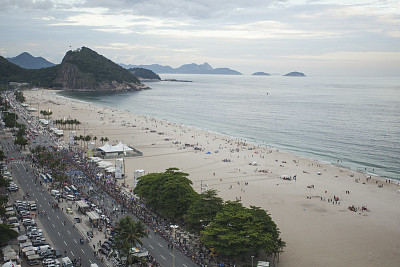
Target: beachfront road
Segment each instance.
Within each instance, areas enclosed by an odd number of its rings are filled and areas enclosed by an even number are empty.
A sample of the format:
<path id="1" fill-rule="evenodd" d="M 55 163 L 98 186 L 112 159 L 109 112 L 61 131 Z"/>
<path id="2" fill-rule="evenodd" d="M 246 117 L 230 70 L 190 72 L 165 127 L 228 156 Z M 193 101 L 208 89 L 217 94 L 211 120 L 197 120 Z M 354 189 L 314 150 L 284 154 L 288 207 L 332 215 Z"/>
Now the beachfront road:
<path id="1" fill-rule="evenodd" d="M 67 255 L 72 259 L 80 257 L 83 261 L 81 266 L 90 266 L 91 261 L 103 266 L 93 255 L 93 251 L 87 243 L 80 245 L 79 241 L 82 237 L 77 230 L 72 228 L 72 224 L 67 218 L 63 212 L 52 210 L 50 202 L 55 201 L 45 189 L 42 193 L 41 185 L 35 185 L 31 167 L 28 165 L 16 161 L 9 166 L 13 166 L 14 175 L 18 175 L 18 179 L 22 190 L 31 194 L 29 200 L 37 200 L 38 210 L 44 210 L 48 214 L 40 218 L 42 224 L 48 234 L 51 238 L 55 247 L 61 251 L 67 251 Z M 149 237 L 143 239 L 143 245 L 161 266 L 165 266 L 194 267 L 199 266 L 177 249 L 172 250 L 168 246 L 168 242 L 159 235 L 155 235 L 151 230 Z M 36 137 L 34 146 L 41 145 L 54 145 L 57 141 L 49 135 L 45 130 L 43 133 Z M 22 157 L 20 153 L 14 149 L 13 140 L 8 137 L 8 144 L 4 144 L 6 147 L 6 156 L 15 158 Z M 113 211 L 114 205 L 112 197 L 105 193 L 103 194 L 105 207 L 109 211 Z M 33 128 L 37 128 L 37 122 L 33 118 L 29 118 L 31 124 L 28 123 L 27 114 L 24 114 L 18 118 L 28 125 Z M 134 220 L 138 220 L 133 214 L 128 213 Z M 21 115 L 22 108 L 16 111 Z M 118 221 L 118 217 L 112 216 L 115 221 Z M 66 227 L 62 224 L 66 220 Z M 5 138 L 1 141 L 5 142 Z"/>
<path id="2" fill-rule="evenodd" d="M 67 252 L 66 254 L 71 260 L 81 258 L 82 262 L 82 266 L 90 266 L 91 263 L 96 263 L 100 266 L 104 266 L 98 259 L 94 257 L 92 250 L 87 243 L 81 244 L 78 242 L 82 237 L 78 231 L 78 230 L 72 227 L 73 224 L 68 220 L 64 213 L 58 210 L 54 210 L 49 203 L 55 201 L 46 190 L 42 190 L 43 187 L 34 183 L 34 177 L 33 172 L 30 166 L 17 158 L 22 156 L 20 152 L 13 150 L 13 145 L 9 138 L 2 140 L 2 145 L 5 151 L 6 156 L 16 158 L 8 165 L 10 171 L 12 171 L 13 178 L 17 180 L 20 186 L 20 189 L 25 193 L 29 193 L 30 197 L 27 200 L 35 200 L 37 204 L 37 212 L 41 211 L 46 213 L 46 215 L 39 216 L 34 220 L 39 220 L 43 227 L 43 229 L 50 238 L 55 248 L 59 249 L 62 253 Z M 63 225 L 64 221 L 67 222 L 65 226 Z"/>

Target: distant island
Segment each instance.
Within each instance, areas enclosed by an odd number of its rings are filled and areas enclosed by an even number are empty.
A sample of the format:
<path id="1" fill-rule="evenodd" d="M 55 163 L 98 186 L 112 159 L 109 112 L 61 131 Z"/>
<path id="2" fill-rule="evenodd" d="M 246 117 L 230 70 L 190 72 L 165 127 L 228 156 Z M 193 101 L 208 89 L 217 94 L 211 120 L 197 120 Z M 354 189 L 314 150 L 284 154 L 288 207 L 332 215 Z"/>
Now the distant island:
<path id="1" fill-rule="evenodd" d="M 178 68 L 173 68 L 169 66 L 165 66 L 157 64 L 147 65 L 126 65 L 120 63 L 121 66 L 128 69 L 133 68 L 142 68 L 151 70 L 156 73 L 170 74 L 209 74 L 232 75 L 243 75 L 238 71 L 227 68 L 215 68 L 215 69 L 208 64 L 209 63 L 199 64 L 192 63 L 183 65 Z"/>
<path id="2" fill-rule="evenodd" d="M 38 69 L 52 67 L 57 65 L 48 61 L 42 57 L 35 57 L 28 53 L 29 52 L 24 52 L 19 55 L 15 57 L 7 58 L 6 59 L 10 62 L 19 66 L 22 68 L 29 69 Z"/>
<path id="3" fill-rule="evenodd" d="M 52 67 L 37 69 L 26 69 L 12 63 L 0 55 L 0 84 L 7 84 L 11 82 L 27 83 L 32 86 L 45 87 L 57 89 L 95 91 L 119 91 L 140 90 L 148 88 L 131 72 L 85 46 L 74 51 L 68 51 L 60 64 Z M 144 71 L 147 75 L 151 75 L 150 71 Z M 160 77 L 153 73 L 156 77 Z"/>
<path id="4" fill-rule="evenodd" d="M 291 72 L 286 74 L 283 76 L 294 77 L 305 77 L 307 76 L 303 73 L 299 72 Z"/>
<path id="5" fill-rule="evenodd" d="M 256 72 L 251 75 L 258 76 L 271 76 L 271 74 L 263 72 Z"/>

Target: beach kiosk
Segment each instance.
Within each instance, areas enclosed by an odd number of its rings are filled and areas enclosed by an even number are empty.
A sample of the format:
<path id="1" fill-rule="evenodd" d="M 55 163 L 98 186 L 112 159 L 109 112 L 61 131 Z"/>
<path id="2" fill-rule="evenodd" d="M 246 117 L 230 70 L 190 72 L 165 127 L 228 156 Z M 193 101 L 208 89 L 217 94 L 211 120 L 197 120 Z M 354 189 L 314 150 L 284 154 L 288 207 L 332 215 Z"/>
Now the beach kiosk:
<path id="1" fill-rule="evenodd" d="M 80 201 L 76 201 L 76 205 L 78 206 L 78 211 L 84 214 L 90 210 L 90 206 L 84 201 L 82 200 L 78 200 Z"/>
<path id="2" fill-rule="evenodd" d="M 94 211 L 88 211 L 90 212 L 86 212 L 86 214 L 89 218 L 89 222 L 95 227 L 98 227 L 99 220 L 100 218 L 98 214 Z"/>

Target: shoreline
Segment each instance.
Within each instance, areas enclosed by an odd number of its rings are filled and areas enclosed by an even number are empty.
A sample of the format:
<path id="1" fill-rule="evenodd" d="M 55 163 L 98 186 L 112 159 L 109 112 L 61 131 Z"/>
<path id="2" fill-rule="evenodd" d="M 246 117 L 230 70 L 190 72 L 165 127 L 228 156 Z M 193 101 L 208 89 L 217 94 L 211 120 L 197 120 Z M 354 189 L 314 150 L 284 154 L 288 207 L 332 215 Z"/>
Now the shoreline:
<path id="1" fill-rule="evenodd" d="M 79 99 L 66 97 L 65 96 L 57 94 L 66 90 L 50 90 L 54 96 L 79 102 L 100 107 L 105 107 L 116 112 L 126 112 L 136 116 L 141 116 L 148 119 L 153 119 L 164 122 L 170 124 L 174 124 L 179 125 L 182 127 L 190 128 L 199 131 L 204 131 L 213 134 L 219 135 L 229 139 L 238 140 L 249 144 L 253 146 L 263 147 L 267 149 L 271 149 L 276 151 L 295 155 L 296 156 L 305 160 L 309 160 L 317 162 L 321 164 L 328 164 L 334 167 L 342 168 L 347 169 L 356 173 L 361 173 L 365 175 L 374 177 L 382 181 L 389 180 L 394 183 L 400 185 L 400 180 L 393 178 L 382 176 L 378 174 L 369 172 L 368 170 L 361 170 L 353 169 L 352 167 L 344 165 L 336 164 L 336 162 L 332 161 L 317 159 L 301 153 L 280 148 L 273 145 L 260 144 L 256 142 L 249 141 L 241 137 L 238 137 L 219 132 L 213 130 L 205 129 L 192 125 L 176 122 L 170 121 L 166 119 L 156 117 L 149 115 L 137 113 L 133 113 L 127 110 L 124 110 L 109 106 L 96 103 L 94 104 L 91 102 Z M 347 162 L 349 166 L 352 162 Z"/>
<path id="2" fill-rule="evenodd" d="M 144 153 L 142 157 L 126 158 L 127 185 L 131 188 L 133 184 L 133 170 L 144 169 L 146 173 L 161 172 L 170 167 L 177 167 L 189 174 L 189 179 L 193 180 L 193 187 L 198 193 L 203 189 L 216 189 L 224 200 L 240 199 L 244 206 L 258 206 L 268 211 L 282 232 L 282 239 L 288 243 L 280 259 L 279 266 L 363 266 L 371 264 L 380 264 L 386 266 L 396 266 L 400 261 L 400 230 L 398 226 L 400 219 L 400 211 L 398 207 L 400 203 L 399 185 L 387 183 L 387 179 L 374 177 L 367 179 L 367 174 L 346 168 L 320 162 L 268 147 L 245 142 L 241 139 L 167 121 L 100 106 L 87 102 L 63 97 L 46 90 L 24 91 L 27 102 L 40 102 L 42 109 L 50 108 L 53 112 L 53 120 L 68 117 L 81 121 L 82 125 L 76 130 L 78 135 L 84 133 L 99 137 L 107 136 L 113 144 L 120 140 Z M 366 206 L 369 212 L 360 211 L 354 212 L 347 208 L 353 205 L 358 208 Z M 202 151 L 183 146 L 187 143 L 202 147 Z M 297 178 L 290 180 L 282 179 L 283 174 Z M 68 140 L 69 130 L 64 130 L 64 140 Z M 340 200 L 330 202 L 335 196 Z M 156 130 L 155 134 L 149 130 Z"/>

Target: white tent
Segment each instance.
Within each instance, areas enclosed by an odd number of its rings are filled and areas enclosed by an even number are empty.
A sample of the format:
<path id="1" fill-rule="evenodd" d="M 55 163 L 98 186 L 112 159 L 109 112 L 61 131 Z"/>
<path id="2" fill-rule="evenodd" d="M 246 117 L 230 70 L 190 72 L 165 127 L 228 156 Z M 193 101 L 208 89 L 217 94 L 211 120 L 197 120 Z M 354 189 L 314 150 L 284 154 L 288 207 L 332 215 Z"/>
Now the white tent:
<path id="1" fill-rule="evenodd" d="M 114 152 L 113 147 L 113 146 L 108 143 L 107 141 L 103 146 L 99 147 L 99 149 L 107 153 L 110 152 Z"/>
<path id="2" fill-rule="evenodd" d="M 113 146 L 114 149 L 119 152 L 128 151 L 133 151 L 133 149 L 128 146 L 127 145 L 122 143 L 123 142 L 119 142 L 116 146 Z"/>
<path id="3" fill-rule="evenodd" d="M 120 153 L 124 152 L 133 151 L 133 149 L 126 145 L 121 142 L 114 146 L 111 145 L 107 142 L 102 146 L 98 148 L 106 153 Z"/>

